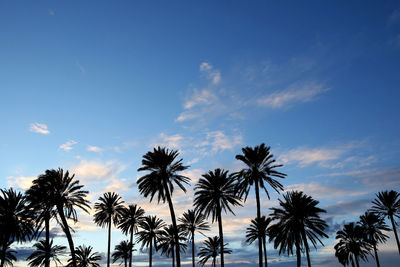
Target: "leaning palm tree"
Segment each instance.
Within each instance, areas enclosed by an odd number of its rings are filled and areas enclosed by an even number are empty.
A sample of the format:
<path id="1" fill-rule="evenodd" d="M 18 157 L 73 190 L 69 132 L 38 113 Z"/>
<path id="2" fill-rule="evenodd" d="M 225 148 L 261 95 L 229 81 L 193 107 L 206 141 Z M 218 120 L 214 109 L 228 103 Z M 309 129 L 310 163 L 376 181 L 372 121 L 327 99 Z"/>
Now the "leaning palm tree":
<path id="1" fill-rule="evenodd" d="M 366 211 L 364 215 L 360 216 L 360 220 L 359 224 L 363 229 L 366 236 L 367 241 L 371 244 L 374 250 L 375 258 L 378 267 L 380 267 L 380 264 L 377 251 L 377 244 L 386 242 L 388 236 L 381 231 L 391 231 L 386 224 L 383 218 L 373 213 Z"/>
<path id="2" fill-rule="evenodd" d="M 232 206 L 240 205 L 240 198 L 237 194 L 235 180 L 229 175 L 227 171 L 219 169 L 219 168 L 202 175 L 195 187 L 195 195 L 194 204 L 195 208 L 207 218 L 212 214 L 212 222 L 218 221 L 219 231 L 221 259 L 221 266 L 224 266 L 223 232 L 221 212 L 222 210 L 226 213 L 228 211 L 235 215 L 231 207 Z"/>
<path id="3" fill-rule="evenodd" d="M 210 227 L 204 215 L 200 213 L 196 213 L 195 210 L 187 210 L 189 211 L 183 213 L 182 218 L 177 219 L 181 222 L 181 226 L 187 238 L 191 240 L 192 248 L 192 263 L 193 267 L 195 267 L 195 245 L 194 240 L 195 232 L 198 231 L 206 231 L 210 229 Z"/>
<path id="4" fill-rule="evenodd" d="M 165 255 L 172 258 L 172 266 L 175 267 L 175 254 L 174 252 L 177 246 L 176 247 L 175 240 L 175 234 L 174 229 L 172 225 L 168 225 L 162 229 L 157 247 L 157 250 L 161 250 L 161 255 Z M 179 231 L 178 235 L 179 239 L 179 248 L 183 253 L 186 252 L 187 246 L 185 243 L 186 239 L 185 235 L 181 228 L 182 227 L 178 227 L 178 231 Z"/>
<path id="5" fill-rule="evenodd" d="M 129 266 L 128 265 L 127 263 L 133 250 L 132 242 L 127 241 L 123 240 L 125 241 L 121 241 L 118 245 L 115 246 L 115 252 L 112 253 L 113 261 L 114 264 L 117 260 L 123 260 L 125 264 L 125 267 Z"/>
<path id="6" fill-rule="evenodd" d="M 178 151 L 174 150 L 169 151 L 168 149 L 159 147 L 143 155 L 142 163 L 142 167 L 137 170 L 140 171 L 149 171 L 149 173 L 139 178 L 137 181 L 139 192 L 146 197 L 150 196 L 150 202 L 157 193 L 158 197 L 158 202 L 162 201 L 163 202 L 167 201 L 169 206 L 172 223 L 175 230 L 175 241 L 177 245 L 176 254 L 177 267 L 181 267 L 180 259 L 179 238 L 177 234 L 177 229 L 176 218 L 172 200 L 172 195 L 174 188 L 174 183 L 178 185 L 185 193 L 186 191 L 184 184 L 188 184 L 190 180 L 188 177 L 177 174 L 189 167 L 182 164 L 182 159 L 176 160 L 179 154 Z"/>
<path id="7" fill-rule="evenodd" d="M 267 267 L 267 256 L 266 243 L 266 239 L 268 232 L 268 227 L 272 220 L 271 218 L 266 218 L 265 216 L 261 216 L 263 217 L 252 219 L 251 222 L 250 226 L 246 230 L 246 242 L 250 244 L 251 244 L 256 240 L 262 240 L 263 249 L 264 251 L 265 267 Z"/>
<path id="8" fill-rule="evenodd" d="M 95 203 L 94 208 L 96 212 L 94 215 L 94 222 L 101 227 L 108 227 L 108 238 L 107 261 L 107 267 L 111 266 L 110 265 L 110 257 L 111 235 L 111 228 L 112 224 L 117 225 L 119 222 L 123 208 L 124 208 L 122 204 L 124 202 L 118 194 L 114 192 L 107 192 L 102 196 L 100 197 L 98 202 Z"/>
<path id="9" fill-rule="evenodd" d="M 272 219 L 274 220 L 278 220 L 277 227 L 274 229 L 272 237 L 276 236 L 280 237 L 275 240 L 274 244 L 276 248 L 280 242 L 287 243 L 291 239 L 296 247 L 296 253 L 298 257 L 298 267 L 300 264 L 299 259 L 298 248 L 299 250 L 302 243 L 306 253 L 308 266 L 311 267 L 311 259 L 310 261 L 308 238 L 316 249 L 317 241 L 322 245 L 323 244 L 319 237 L 328 237 L 328 235 L 323 232 L 328 225 L 320 217 L 319 213 L 325 213 L 326 211 L 317 207 L 319 201 L 315 200 L 310 196 L 303 194 L 303 192 L 293 191 L 284 195 L 284 201 L 279 199 L 279 204 L 282 208 L 270 208 L 273 210 Z M 285 241 L 281 239 L 282 235 L 287 235 L 292 237 Z M 278 229 L 285 232 L 283 234 L 276 231 Z"/>
<path id="10" fill-rule="evenodd" d="M 165 223 L 160 219 L 155 216 L 146 216 L 143 221 L 140 222 L 140 227 L 142 230 L 138 232 L 137 233 L 138 239 L 137 237 L 137 242 L 141 242 L 142 244 L 141 248 L 145 247 L 149 247 L 149 267 L 152 267 L 152 263 L 153 245 L 157 248 L 157 243 L 160 237 L 162 230 L 162 229 L 165 225 Z"/>
<path id="11" fill-rule="evenodd" d="M 5 244 L 5 247 L 4 249 L 3 246 L 4 244 L 0 244 L 0 252 L 4 250 L 3 249 L 5 250 L 5 256 L 4 265 L 0 265 L 6 267 L 11 267 L 15 266 L 13 264 L 14 261 L 17 261 L 15 254 L 17 254 L 17 251 L 10 249 L 12 242 L 10 241 Z"/>
<path id="12" fill-rule="evenodd" d="M 34 267 L 39 267 L 46 266 L 48 262 L 48 258 L 51 262 L 51 259 L 58 267 L 58 263 L 62 264 L 58 257 L 59 254 L 63 252 L 66 248 L 65 246 L 55 245 L 53 247 L 53 240 L 52 240 L 47 244 L 46 240 L 40 240 L 40 241 L 34 244 L 34 246 L 36 250 L 25 260 L 29 261 L 28 265 Z"/>
<path id="13" fill-rule="evenodd" d="M 119 223 L 118 228 L 120 228 L 125 235 L 130 234 L 130 241 L 132 249 L 133 247 L 133 234 L 137 232 L 139 223 L 143 220 L 143 217 L 145 212 L 140 206 L 139 208 L 136 204 L 134 205 L 130 205 L 126 208 L 124 207 L 121 211 L 121 218 Z M 129 267 L 133 266 L 132 265 L 132 251 L 130 251 L 129 254 Z"/>
<path id="14" fill-rule="evenodd" d="M 100 266 L 97 262 L 101 260 L 101 256 L 96 252 L 92 252 L 93 248 L 94 247 L 88 246 L 87 248 L 84 244 L 83 246 L 79 246 L 75 249 L 76 259 L 76 263 L 77 267 L 100 267 Z M 69 267 L 73 266 L 73 261 L 71 257 L 68 261 L 68 263 L 67 267 Z"/>
<path id="15" fill-rule="evenodd" d="M 209 237 L 203 242 L 204 246 L 201 246 L 198 255 L 200 259 L 199 262 L 200 265 L 203 266 L 207 263 L 210 258 L 212 258 L 212 267 L 216 267 L 216 259 L 219 254 L 231 254 L 231 250 L 227 248 L 228 244 L 226 243 L 223 245 L 224 249 L 223 253 L 221 253 L 220 248 L 220 239 L 217 235 L 213 237 Z"/>
<path id="16" fill-rule="evenodd" d="M 390 219 L 395 236 L 396 241 L 397 243 L 399 255 L 400 253 L 400 245 L 398 235 L 396 229 L 397 224 L 393 218 L 400 218 L 400 193 L 392 190 L 390 191 L 386 191 L 380 192 L 376 195 L 376 199 L 372 201 L 373 205 L 371 211 L 383 217 L 387 217 Z"/>
<path id="17" fill-rule="evenodd" d="M 277 165 L 273 155 L 270 151 L 270 146 L 266 147 L 264 143 L 259 146 L 242 148 L 242 154 L 236 155 L 236 159 L 242 161 L 247 167 L 233 175 L 239 179 L 238 186 L 241 198 L 244 194 L 244 202 L 245 202 L 252 186 L 254 185 L 256 198 L 257 210 L 257 217 L 259 221 L 261 216 L 260 194 L 259 190 L 263 188 L 269 200 L 270 197 L 267 188 L 267 184 L 277 192 L 283 189 L 283 185 L 274 178 L 283 178 L 287 175 L 278 171 L 275 169 L 284 166 L 278 163 Z M 262 267 L 262 238 L 260 237 L 258 241 L 259 255 L 259 266 Z"/>

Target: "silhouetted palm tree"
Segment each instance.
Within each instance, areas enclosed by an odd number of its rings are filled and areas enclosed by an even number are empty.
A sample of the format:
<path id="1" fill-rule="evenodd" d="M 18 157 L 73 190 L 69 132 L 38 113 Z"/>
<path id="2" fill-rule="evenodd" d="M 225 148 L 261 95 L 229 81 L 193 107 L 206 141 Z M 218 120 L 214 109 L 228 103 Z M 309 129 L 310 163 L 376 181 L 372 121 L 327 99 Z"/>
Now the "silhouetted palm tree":
<path id="1" fill-rule="evenodd" d="M 142 163 L 142 167 L 137 170 L 140 171 L 148 171 L 150 172 L 137 180 L 139 191 L 142 194 L 146 197 L 150 196 L 150 202 L 157 193 L 158 195 L 158 202 L 167 200 L 169 206 L 172 223 L 177 233 L 177 229 L 176 218 L 172 200 L 172 195 L 174 188 L 174 183 L 176 183 L 185 193 L 186 191 L 184 184 L 188 184 L 190 180 L 188 177 L 177 174 L 189 167 L 182 164 L 182 159 L 176 160 L 179 154 L 178 151 L 173 150 L 169 151 L 168 149 L 159 147 L 143 155 Z M 177 267 L 181 267 L 180 260 L 180 249 L 176 249 L 176 253 Z M 178 248 L 179 246 L 178 235 L 176 234 L 175 238 Z"/>
<path id="2" fill-rule="evenodd" d="M 195 232 L 198 231 L 207 231 L 211 228 L 210 227 L 204 215 L 200 213 L 197 213 L 193 210 L 187 210 L 189 211 L 183 213 L 182 218 L 177 219 L 181 222 L 181 226 L 184 232 L 188 239 L 190 239 L 192 244 L 192 263 L 193 267 L 195 267 L 195 245 L 194 240 Z"/>
<path id="3" fill-rule="evenodd" d="M 368 253 L 373 249 L 368 241 L 367 243 L 362 227 L 353 223 L 348 224 L 344 225 L 343 229 L 337 232 L 336 239 L 339 239 L 339 241 L 334 247 L 336 251 L 335 255 L 338 259 L 341 264 L 347 264 L 351 262 L 355 261 L 357 267 L 359 267 L 359 259 L 366 261 Z"/>
<path id="4" fill-rule="evenodd" d="M 149 247 L 150 248 L 149 253 L 149 267 L 153 266 L 152 265 L 152 260 L 153 248 L 153 244 L 155 248 L 157 247 L 157 243 L 161 233 L 162 229 L 165 225 L 165 223 L 160 219 L 155 216 L 146 216 L 143 221 L 141 221 L 139 225 L 142 230 L 138 232 L 137 233 L 138 239 L 137 237 L 137 242 L 141 242 L 142 244 L 141 248 L 145 247 Z"/>
<path id="5" fill-rule="evenodd" d="M 46 240 L 40 240 L 40 241 L 34 244 L 34 246 L 36 250 L 25 260 L 29 261 L 28 265 L 33 267 L 37 267 L 46 266 L 47 262 L 51 260 L 58 266 L 58 263 L 62 264 L 57 255 L 63 252 L 66 248 L 65 246 L 55 245 L 53 247 L 53 240 L 52 240 L 47 244 Z"/>
<path id="6" fill-rule="evenodd" d="M 373 246 L 377 267 L 381 267 L 380 266 L 377 250 L 377 243 L 383 243 L 387 240 L 388 236 L 381 232 L 384 231 L 390 231 L 383 218 L 373 213 L 366 211 L 364 215 L 360 216 L 360 220 L 359 224 L 364 230 L 365 236 L 368 242 Z"/>
<path id="7" fill-rule="evenodd" d="M 177 246 L 176 247 L 175 238 L 175 234 L 174 229 L 172 225 L 167 225 L 169 226 L 164 227 L 161 232 L 157 248 L 157 250 L 161 250 L 161 255 L 165 254 L 167 257 L 171 257 L 172 259 L 172 266 L 175 267 L 175 254 L 174 252 Z M 187 246 L 185 243 L 186 240 L 185 235 L 183 231 L 182 232 L 179 226 L 178 227 L 178 231 L 179 231 L 178 235 L 179 239 L 179 248 L 181 252 L 185 252 L 187 248 Z"/>
<path id="8" fill-rule="evenodd" d="M 326 211 L 317 207 L 319 201 L 315 200 L 310 196 L 303 194 L 303 192 L 293 191 L 284 195 L 284 201 L 279 199 L 279 204 L 282 208 L 271 208 L 272 211 L 273 209 L 272 220 L 278 220 L 277 226 L 272 227 L 271 235 L 275 240 L 274 245 L 276 249 L 279 246 L 285 250 L 287 245 L 296 246 L 296 251 L 298 262 L 298 267 L 300 264 L 299 259 L 299 252 L 302 244 L 303 244 L 306 252 L 308 266 L 311 267 L 311 262 L 309 254 L 308 238 L 315 248 L 317 244 L 317 240 L 322 246 L 323 244 L 319 237 L 328 237 L 328 235 L 323 232 L 327 225 L 319 216 L 320 213 L 325 213 Z M 279 233 L 279 231 L 283 231 L 283 233 Z M 286 241 L 282 239 L 286 237 Z"/>
<path id="9" fill-rule="evenodd" d="M 93 248 L 94 247 L 88 246 L 87 248 L 84 244 L 83 246 L 79 246 L 75 249 L 76 259 L 76 263 L 77 267 L 100 267 L 100 266 L 97 262 L 101 260 L 101 256 L 96 252 L 92 252 Z M 71 257 L 68 261 L 68 263 L 67 267 L 69 267 L 73 266 L 73 260 Z"/>
<path id="10" fill-rule="evenodd" d="M 107 261 L 107 267 L 111 266 L 110 265 L 110 257 L 111 235 L 111 228 L 112 224 L 117 225 L 121 216 L 121 213 L 124 207 L 122 204 L 124 202 L 118 194 L 114 192 L 106 192 L 100 197 L 98 202 L 95 203 L 94 208 L 96 212 L 94 215 L 94 222 L 101 227 L 108 227 L 108 238 Z"/>
<path id="11" fill-rule="evenodd" d="M 255 240 L 259 240 L 261 239 L 264 251 L 265 266 L 267 267 L 267 256 L 266 243 L 266 239 L 268 231 L 268 227 L 272 220 L 271 218 L 266 218 L 265 216 L 261 216 L 263 217 L 252 219 L 251 222 L 250 227 L 246 229 L 246 242 L 250 244 L 252 244 Z"/>
<path id="12" fill-rule="evenodd" d="M 138 226 L 140 222 L 143 218 L 145 212 L 140 206 L 139 208 L 136 204 L 134 205 L 130 205 L 126 208 L 124 207 L 121 211 L 121 219 L 119 223 L 118 228 L 120 228 L 124 234 L 128 235 L 129 233 L 130 237 L 131 246 L 133 249 L 133 234 L 137 232 Z M 132 265 L 132 250 L 129 254 L 129 267 L 133 266 Z"/>
<path id="13" fill-rule="evenodd" d="M 275 169 L 283 166 L 283 165 L 275 163 L 274 155 L 270 153 L 270 146 L 266 147 L 264 143 L 259 146 L 255 146 L 254 148 L 248 147 L 242 148 L 243 155 L 236 155 L 236 159 L 242 161 L 247 167 L 233 175 L 239 179 L 238 186 L 241 198 L 244 194 L 244 202 L 245 202 L 252 186 L 254 185 L 256 197 L 257 211 L 257 217 L 260 221 L 261 213 L 260 196 L 259 189 L 264 189 L 269 200 L 269 194 L 266 186 L 269 185 L 277 192 L 284 189 L 283 188 L 282 184 L 274 178 L 283 178 L 287 175 L 278 171 Z M 259 266 L 262 267 L 262 243 L 261 236 L 258 243 L 259 253 Z"/>
<path id="14" fill-rule="evenodd" d="M 219 169 L 219 168 L 202 175 L 195 187 L 195 193 L 194 205 L 196 209 L 208 218 L 212 214 L 212 222 L 218 221 L 221 251 L 221 266 L 224 267 L 223 242 L 223 233 L 221 211 L 227 212 L 227 210 L 234 214 L 234 213 L 230 206 L 240 205 L 240 198 L 237 193 L 233 177 L 229 175 L 227 171 Z"/>
<path id="15" fill-rule="evenodd" d="M 379 192 L 376 199 L 372 201 L 374 205 L 371 210 L 373 212 L 383 217 L 387 217 L 390 219 L 395 236 L 398 248 L 399 255 L 400 253 L 400 245 L 398 235 L 396 229 L 397 224 L 393 218 L 400 218 L 400 194 L 397 192 L 392 190 L 388 191 Z"/>
<path id="16" fill-rule="evenodd" d="M 115 252 L 112 253 L 113 261 L 114 264 L 117 260 L 123 260 L 125 264 L 125 267 L 129 266 L 128 265 L 127 263 L 131 256 L 132 251 L 136 251 L 133 248 L 132 242 L 127 241 L 123 240 L 125 241 L 121 241 L 118 245 L 115 246 Z"/>
<path id="17" fill-rule="evenodd" d="M 31 239 L 34 232 L 33 213 L 28 208 L 26 198 L 19 192 L 14 191 L 11 187 L 10 189 L 1 189 L 0 202 L 0 241 L 2 250 L 1 251 L 1 266 L 3 266 L 6 258 L 6 251 L 9 245 L 15 241 L 20 242 L 24 242 Z"/>
<path id="18" fill-rule="evenodd" d="M 12 242 L 10 241 L 5 244 L 4 252 L 5 250 L 5 256 L 4 265 L 1 266 L 8 267 L 14 267 L 13 262 L 18 260 L 14 254 L 17 254 L 17 251 L 10 249 Z M 4 244 L 0 244 L 0 253 L 1 251 L 2 253 Z"/>
<path id="19" fill-rule="evenodd" d="M 202 267 L 203 266 L 207 263 L 210 258 L 212 258 L 212 267 L 216 267 L 216 257 L 219 255 L 227 254 L 231 254 L 231 250 L 227 248 L 228 244 L 226 243 L 223 245 L 224 249 L 223 253 L 221 253 L 220 248 L 220 239 L 217 235 L 213 237 L 208 237 L 203 243 L 204 246 L 199 247 L 200 250 L 198 254 L 199 258 L 199 263 Z"/>

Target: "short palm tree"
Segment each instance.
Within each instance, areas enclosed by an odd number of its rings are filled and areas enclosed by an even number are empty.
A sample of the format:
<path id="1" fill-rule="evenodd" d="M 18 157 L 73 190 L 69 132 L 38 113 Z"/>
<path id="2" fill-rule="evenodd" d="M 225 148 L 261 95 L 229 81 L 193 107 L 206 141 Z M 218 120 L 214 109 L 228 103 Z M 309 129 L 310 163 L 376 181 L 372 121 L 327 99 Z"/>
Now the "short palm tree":
<path id="1" fill-rule="evenodd" d="M 279 204 L 281 208 L 270 208 L 273 210 L 272 219 L 278 221 L 276 225 L 271 232 L 271 237 L 276 239 L 274 243 L 275 248 L 281 245 L 281 249 L 289 244 L 288 242 L 290 242 L 296 246 L 296 251 L 298 262 L 298 266 L 300 265 L 299 258 L 299 251 L 302 243 L 306 253 L 308 266 L 311 267 L 311 262 L 309 254 L 309 249 L 308 238 L 316 249 L 317 241 L 322 245 L 323 244 L 319 237 L 328 237 L 328 235 L 323 232 L 328 225 L 319 216 L 320 213 L 325 213 L 326 211 L 317 207 L 319 201 L 315 200 L 310 196 L 298 191 L 292 191 L 284 195 L 284 201 L 279 199 Z M 286 237 L 286 241 L 282 239 Z"/>
<path id="2" fill-rule="evenodd" d="M 195 208 L 207 218 L 212 214 L 212 222 L 218 221 L 219 231 L 221 259 L 221 266 L 224 267 L 223 231 L 221 214 L 222 210 L 226 213 L 228 211 L 234 214 L 234 213 L 230 206 L 235 206 L 240 205 L 240 198 L 237 193 L 235 181 L 232 176 L 228 175 L 228 171 L 222 170 L 219 168 L 202 175 L 195 187 L 195 195 L 194 204 Z"/>
<path id="3" fill-rule="evenodd" d="M 52 240 L 47 244 L 46 240 L 40 240 L 40 241 L 34 244 L 34 246 L 36 250 L 25 260 L 29 261 L 28 265 L 33 267 L 37 267 L 46 266 L 48 258 L 51 262 L 51 259 L 58 267 L 58 263 L 62 264 L 58 257 L 58 254 L 61 254 L 66 248 L 65 246 L 55 245 L 53 247 L 53 240 Z"/>
<path id="4" fill-rule="evenodd" d="M 397 192 L 392 190 L 390 191 L 386 191 L 380 192 L 376 195 L 376 199 L 372 201 L 373 205 L 371 211 L 383 217 L 387 217 L 390 219 L 395 236 L 398 248 L 399 255 L 400 253 L 400 245 L 398 236 L 396 228 L 397 224 L 393 218 L 400 218 L 400 194 Z"/>
<path id="5" fill-rule="evenodd" d="M 181 223 L 180 227 L 181 226 L 187 238 L 191 240 L 192 246 L 192 263 L 193 267 L 195 267 L 195 244 L 194 240 L 195 232 L 198 231 L 207 231 L 211 228 L 210 227 L 204 215 L 200 213 L 196 213 L 195 210 L 187 210 L 189 211 L 183 213 L 182 218 L 178 218 L 178 219 Z"/>
<path id="6" fill-rule="evenodd" d="M 0 252 L 4 251 L 3 250 L 3 248 L 5 252 L 5 256 L 4 265 L 1 266 L 7 267 L 11 267 L 15 266 L 13 264 L 14 261 L 17 261 L 15 254 L 17 254 L 17 251 L 10 249 L 12 242 L 10 241 L 5 244 L 5 247 L 4 249 L 3 246 L 4 244 L 0 244 Z"/>
<path id="7" fill-rule="evenodd" d="M 128 235 L 129 233 L 130 237 L 131 246 L 133 249 L 133 234 L 137 232 L 139 223 L 143 220 L 143 217 L 145 212 L 140 206 L 139 208 L 136 204 L 134 205 L 130 205 L 126 208 L 125 206 L 121 211 L 121 218 L 119 222 L 118 228 L 120 228 L 124 234 Z M 132 265 L 132 250 L 129 254 L 129 267 L 133 266 Z"/>
<path id="8" fill-rule="evenodd" d="M 93 248 L 94 247 L 88 246 L 87 248 L 84 244 L 83 246 L 79 246 L 75 249 L 76 259 L 76 263 L 77 267 L 100 267 L 99 263 L 97 262 L 101 260 L 101 256 L 96 252 L 92 252 Z M 68 263 L 67 267 L 71 267 L 73 263 L 73 261 L 71 257 L 68 261 Z"/>
<path id="9" fill-rule="evenodd" d="M 132 251 L 134 250 L 132 244 L 132 242 L 127 241 L 123 240 L 125 241 L 121 241 L 118 245 L 115 246 L 115 252 L 112 253 L 113 261 L 114 264 L 117 260 L 123 260 L 125 264 L 125 267 L 129 266 L 128 265 L 127 263 L 131 256 Z"/>
<path id="10" fill-rule="evenodd" d="M 208 237 L 203 243 L 204 246 L 201 246 L 198 255 L 200 259 L 199 262 L 200 265 L 203 266 L 207 263 L 210 258 L 212 258 L 212 267 L 216 267 L 216 259 L 218 255 L 229 254 L 231 254 L 231 250 L 227 248 L 228 244 L 226 243 L 223 245 L 224 249 L 223 253 L 221 253 L 220 248 L 220 240 L 218 236 L 213 236 L 215 237 Z"/>
<path id="11" fill-rule="evenodd" d="M 177 228 L 175 212 L 173 207 L 172 196 L 174 188 L 174 183 L 179 186 L 180 189 L 186 192 L 184 185 L 189 183 L 190 179 L 187 177 L 177 173 L 183 171 L 189 167 L 182 164 L 182 159 L 176 160 L 179 154 L 178 151 L 174 150 L 169 151 L 168 149 L 159 147 L 143 155 L 142 163 L 142 167 L 137 170 L 140 171 L 148 171 L 149 173 L 139 178 L 137 181 L 139 192 L 146 197 L 150 196 L 150 202 L 157 193 L 158 202 L 162 201 L 163 202 L 167 201 L 169 206 L 172 223 L 177 234 Z M 176 249 L 176 255 L 177 267 L 181 267 L 180 260 L 180 249 Z M 176 233 L 175 239 L 178 248 L 179 246 L 179 238 Z"/>
<path id="12" fill-rule="evenodd" d="M 245 202 L 252 186 L 254 186 L 255 190 L 257 209 L 257 217 L 260 221 L 261 213 L 260 194 L 259 190 L 263 188 L 269 200 L 270 197 L 267 188 L 268 185 L 277 192 L 283 189 L 283 185 L 274 178 L 283 178 L 287 175 L 276 170 L 276 169 L 284 165 L 277 164 L 273 154 L 270 151 L 270 146 L 266 147 L 264 143 L 253 148 L 251 147 L 246 147 L 242 148 L 242 154 L 236 155 L 236 159 L 242 161 L 247 167 L 233 175 L 239 179 L 238 186 L 241 198 L 244 194 L 244 202 Z M 259 266 L 262 267 L 262 241 L 261 236 L 258 241 L 259 255 Z"/>
<path id="13" fill-rule="evenodd" d="M 155 248 L 156 246 L 157 248 L 157 243 L 160 237 L 162 230 L 162 229 L 165 225 L 165 223 L 160 219 L 155 216 L 146 216 L 143 221 L 140 222 L 140 227 L 142 230 L 138 232 L 137 233 L 138 239 L 137 237 L 137 242 L 141 242 L 142 244 L 142 248 L 145 247 L 149 247 L 149 267 L 153 266 L 152 265 L 153 244 Z"/>
<path id="14" fill-rule="evenodd" d="M 112 224 L 117 225 L 119 222 L 123 208 L 124 208 L 122 204 L 123 202 L 118 194 L 114 192 L 107 192 L 102 196 L 100 197 L 98 202 L 95 203 L 94 207 L 95 211 L 94 218 L 94 222 L 101 227 L 108 227 L 108 238 L 107 261 L 107 267 L 111 266 L 110 265 L 110 257 L 111 235 L 111 228 Z"/>
<path id="15" fill-rule="evenodd" d="M 266 218 L 265 216 L 261 216 L 263 217 L 252 219 L 251 222 L 250 226 L 246 230 L 246 242 L 250 244 L 252 244 L 255 240 L 259 240 L 261 239 L 263 247 L 264 252 L 265 266 L 267 267 L 267 256 L 266 243 L 266 239 L 268 232 L 268 227 L 272 220 L 271 218 Z"/>
<path id="16" fill-rule="evenodd" d="M 161 232 L 157 247 L 157 250 L 161 250 L 161 255 L 165 254 L 167 257 L 171 257 L 172 259 L 172 266 L 175 267 L 175 253 L 174 253 L 177 246 L 176 247 L 175 240 L 175 234 L 174 229 L 172 225 L 167 225 L 169 226 L 164 227 Z M 178 231 L 179 231 L 178 235 L 179 239 L 179 248 L 181 252 L 185 252 L 187 248 L 187 245 L 185 244 L 186 238 L 184 233 L 181 228 L 182 227 L 178 227 Z"/>
<path id="17" fill-rule="evenodd" d="M 375 257 L 377 265 L 377 267 L 380 267 L 380 264 L 377 251 L 377 244 L 386 242 L 388 236 L 381 231 L 391 231 L 386 224 L 383 218 L 373 213 L 366 211 L 364 215 L 360 216 L 360 220 L 359 224 L 364 230 L 365 236 L 367 240 L 372 246 L 374 250 Z"/>

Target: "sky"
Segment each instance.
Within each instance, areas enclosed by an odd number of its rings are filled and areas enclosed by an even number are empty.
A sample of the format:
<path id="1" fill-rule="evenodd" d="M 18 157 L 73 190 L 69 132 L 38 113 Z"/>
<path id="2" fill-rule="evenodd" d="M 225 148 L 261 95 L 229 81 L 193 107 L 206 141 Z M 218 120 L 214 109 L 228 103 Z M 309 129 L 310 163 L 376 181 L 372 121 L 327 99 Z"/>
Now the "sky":
<path id="1" fill-rule="evenodd" d="M 167 204 L 150 202 L 139 194 L 135 180 L 145 173 L 137 173 L 143 155 L 158 145 L 178 150 L 184 163 L 191 167 L 183 173 L 192 179 L 186 194 L 178 190 L 173 193 L 174 204 L 178 217 L 192 206 L 194 186 L 201 175 L 218 167 L 233 172 L 245 167 L 234 158 L 244 146 L 268 145 L 287 177 L 281 181 L 286 190 L 301 190 L 321 202 L 319 206 L 328 212 L 322 216 L 328 224 L 329 238 L 323 239 L 324 246 L 311 251 L 312 266 L 340 266 L 334 256 L 335 233 L 346 223 L 357 220 L 371 205 L 376 193 L 383 190 L 400 190 L 400 107 L 398 103 L 400 95 L 400 3 L 396 1 L 108 1 L 9 1 L 0 1 L 0 188 L 13 187 L 22 192 L 28 188 L 32 180 L 46 170 L 60 167 L 73 173 L 88 192 L 92 207 L 103 192 L 114 191 L 121 195 L 126 204 L 137 204 L 150 214 L 171 222 Z M 234 208 L 235 215 L 223 214 L 225 237 L 234 253 L 225 257 L 228 266 L 257 266 L 257 247 L 244 244 L 245 229 L 256 214 L 254 192 L 242 206 Z M 104 256 L 107 248 L 107 231 L 93 224 L 93 210 L 88 214 L 79 211 L 79 222 L 73 226 L 75 245 L 89 245 Z M 379 247 L 382 265 L 393 267 L 398 260 L 393 234 L 389 232 L 390 240 Z M 296 257 L 279 256 L 270 243 L 268 249 L 270 266 L 294 266 Z M 270 201 L 264 193 L 261 203 L 263 214 L 269 214 L 284 192 L 276 193 L 272 191 Z M 31 243 L 15 244 L 20 259 L 15 266 L 27 266 L 23 259 L 32 252 Z M 134 259 L 134 266 L 147 266 L 148 253 L 137 244 Z M 51 228 L 55 244 L 68 245 L 59 227 L 54 223 Z M 128 238 L 114 228 L 112 234 L 111 247 Z M 155 254 L 155 266 L 170 265 L 170 259 Z M 217 228 L 214 224 L 207 236 L 217 235 Z M 183 258 L 184 264 L 190 264 L 190 250 Z M 196 239 L 197 248 L 205 237 L 200 235 Z M 366 266 L 375 266 L 371 256 Z"/>

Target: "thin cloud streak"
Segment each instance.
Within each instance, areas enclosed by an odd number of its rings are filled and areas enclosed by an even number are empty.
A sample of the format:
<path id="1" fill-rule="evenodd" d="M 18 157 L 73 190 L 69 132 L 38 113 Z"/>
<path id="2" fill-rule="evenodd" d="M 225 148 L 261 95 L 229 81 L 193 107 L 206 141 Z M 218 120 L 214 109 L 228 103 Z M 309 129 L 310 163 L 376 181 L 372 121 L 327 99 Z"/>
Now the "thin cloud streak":
<path id="1" fill-rule="evenodd" d="M 49 132 L 48 127 L 46 124 L 35 122 L 37 123 L 31 123 L 30 126 L 29 130 L 32 132 L 43 134 L 45 135 L 50 134 L 50 130 Z"/>

